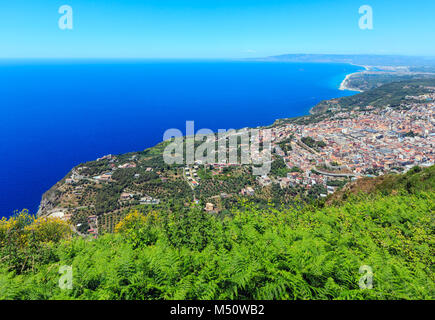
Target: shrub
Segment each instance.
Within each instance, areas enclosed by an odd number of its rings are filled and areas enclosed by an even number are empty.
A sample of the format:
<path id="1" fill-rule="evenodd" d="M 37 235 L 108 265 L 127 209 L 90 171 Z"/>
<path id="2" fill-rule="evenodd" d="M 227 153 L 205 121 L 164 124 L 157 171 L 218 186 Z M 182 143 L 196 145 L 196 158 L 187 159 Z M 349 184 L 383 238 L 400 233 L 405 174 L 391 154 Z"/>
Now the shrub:
<path id="1" fill-rule="evenodd" d="M 57 218 L 53 218 L 43 217 L 37 218 L 29 214 L 28 210 L 24 210 L 16 213 L 8 219 L 4 218 L 0 221 L 0 260 L 7 265 L 7 269 L 21 273 L 30 268 L 34 268 L 36 262 L 46 261 L 53 257 L 53 245 L 58 243 L 62 240 L 70 239 L 72 235 L 72 231 L 68 223 Z"/>
<path id="2" fill-rule="evenodd" d="M 145 215 L 137 210 L 135 210 L 129 214 L 115 226 L 115 233 L 120 233 L 126 238 L 129 243 L 133 244 L 134 247 L 138 247 L 140 245 L 149 245 L 154 244 L 157 239 L 157 230 L 156 226 L 158 221 L 158 214 L 154 211 L 149 212 Z"/>

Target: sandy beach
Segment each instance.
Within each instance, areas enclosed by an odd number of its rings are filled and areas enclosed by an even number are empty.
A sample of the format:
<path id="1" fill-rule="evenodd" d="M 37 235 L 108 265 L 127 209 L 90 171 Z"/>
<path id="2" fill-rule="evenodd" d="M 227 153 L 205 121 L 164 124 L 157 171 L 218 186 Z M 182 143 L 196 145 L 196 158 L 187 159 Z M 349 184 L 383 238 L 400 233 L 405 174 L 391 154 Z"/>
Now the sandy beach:
<path id="1" fill-rule="evenodd" d="M 349 87 L 348 84 L 349 79 L 354 75 L 364 73 L 370 70 L 368 66 L 360 66 L 364 68 L 366 70 L 353 73 L 346 75 L 345 79 L 341 82 L 339 89 L 340 90 L 346 90 L 350 91 L 363 92 L 362 90 L 355 88 Z"/>

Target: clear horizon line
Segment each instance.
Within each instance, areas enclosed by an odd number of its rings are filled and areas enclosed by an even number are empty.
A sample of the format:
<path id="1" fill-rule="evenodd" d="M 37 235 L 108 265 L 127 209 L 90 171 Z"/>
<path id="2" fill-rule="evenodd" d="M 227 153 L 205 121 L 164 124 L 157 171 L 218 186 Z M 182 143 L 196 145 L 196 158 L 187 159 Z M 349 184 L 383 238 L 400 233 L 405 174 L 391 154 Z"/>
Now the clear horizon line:
<path id="1" fill-rule="evenodd" d="M 68 59 L 72 60 L 74 59 L 81 60 L 85 59 L 112 60 L 241 60 L 264 59 L 286 56 L 296 56 L 300 55 L 313 56 L 326 56 L 324 55 L 333 56 L 367 56 L 400 57 L 435 58 L 435 55 L 429 55 L 421 54 L 423 55 L 403 54 L 389 54 L 367 53 L 360 53 L 356 54 L 352 53 L 284 53 L 280 54 L 254 57 L 138 57 L 131 56 L 121 57 L 115 57 L 93 56 L 87 57 L 74 56 L 68 57 L 69 56 L 61 57 L 57 56 L 49 57 L 51 56 L 43 57 L 0 57 L 0 60 L 39 60 L 37 59 L 44 60 L 51 59 L 55 60 Z"/>

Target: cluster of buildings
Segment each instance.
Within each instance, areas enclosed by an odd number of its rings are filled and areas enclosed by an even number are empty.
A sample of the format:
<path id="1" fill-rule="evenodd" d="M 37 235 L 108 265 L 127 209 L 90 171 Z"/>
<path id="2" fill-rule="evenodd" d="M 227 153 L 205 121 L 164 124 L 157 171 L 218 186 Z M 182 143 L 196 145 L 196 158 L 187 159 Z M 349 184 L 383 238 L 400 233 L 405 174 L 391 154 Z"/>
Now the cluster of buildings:
<path id="1" fill-rule="evenodd" d="M 93 177 L 94 180 L 97 181 L 101 181 L 108 182 L 112 181 L 112 178 L 113 172 L 106 172 L 98 176 Z"/>
<path id="2" fill-rule="evenodd" d="M 406 108 L 394 109 L 389 107 L 367 111 L 351 111 L 338 113 L 323 121 L 306 125 L 291 123 L 274 129 L 272 141 L 276 145 L 281 141 L 290 140 L 292 150 L 285 153 L 280 150 L 276 153 L 282 157 L 289 168 L 298 167 L 305 173 L 301 176 L 297 175 L 288 178 L 304 183 L 314 180 L 322 184 L 322 175 L 312 174 L 314 169 L 329 176 L 334 176 L 333 171 L 327 168 L 338 168 L 336 176 L 362 176 L 374 170 L 380 173 L 387 172 L 395 169 L 406 170 L 416 165 L 427 166 L 433 165 L 435 161 L 435 121 L 434 117 L 435 103 L 426 101 L 426 103 L 412 103 Z M 327 145 L 317 150 L 311 149 L 300 142 L 303 137 L 310 137 L 317 141 L 322 141 Z M 424 99 L 431 99 L 425 95 Z"/>
<path id="3" fill-rule="evenodd" d="M 128 163 L 126 163 L 118 166 L 119 169 L 134 168 L 138 167 L 137 166 L 136 163 L 132 162 Z"/>
<path id="4" fill-rule="evenodd" d="M 96 215 L 92 215 L 88 217 L 88 224 L 89 226 L 88 233 L 91 234 L 95 239 L 98 235 L 98 219 Z"/>
<path id="5" fill-rule="evenodd" d="M 248 186 L 247 187 L 242 189 L 240 193 L 241 195 L 246 196 L 253 196 L 255 195 L 255 191 L 252 187 Z"/>
<path id="6" fill-rule="evenodd" d="M 143 195 L 142 193 L 136 192 L 129 192 L 123 191 L 125 192 L 122 192 L 119 199 L 120 203 L 129 203 L 131 200 L 138 199 L 138 200 L 140 204 L 148 205 L 152 205 L 159 204 L 161 199 L 157 199 L 152 197 L 148 195 Z"/>
<path id="7" fill-rule="evenodd" d="M 188 166 L 187 165 L 184 169 L 184 175 L 187 180 L 187 181 L 193 188 L 199 186 L 200 177 L 198 176 L 198 172 L 199 166 L 197 165 L 192 166 L 194 167 Z"/>

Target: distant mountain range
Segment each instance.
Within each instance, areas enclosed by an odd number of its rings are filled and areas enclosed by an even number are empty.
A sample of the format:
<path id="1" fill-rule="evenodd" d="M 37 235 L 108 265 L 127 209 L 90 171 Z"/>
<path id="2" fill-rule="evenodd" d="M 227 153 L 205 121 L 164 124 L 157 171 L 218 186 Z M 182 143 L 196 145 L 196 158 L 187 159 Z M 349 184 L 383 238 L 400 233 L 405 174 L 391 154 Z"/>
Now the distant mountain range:
<path id="1" fill-rule="evenodd" d="M 339 89 L 346 90 L 352 90 L 361 92 L 380 87 L 385 84 L 393 82 L 435 78 L 435 57 L 410 56 L 390 55 L 342 55 L 320 54 L 284 54 L 286 55 L 273 56 L 260 59 L 262 61 L 277 61 L 307 63 L 340 63 L 364 66 L 366 70 L 348 75 L 342 83 Z"/>
<path id="2" fill-rule="evenodd" d="M 301 62 L 331 63 L 349 63 L 357 65 L 380 66 L 414 66 L 418 67 L 431 66 L 435 66 L 435 57 L 412 56 L 390 55 L 352 55 L 330 54 L 285 54 L 283 55 L 273 56 L 264 58 L 264 60 L 278 61 Z"/>

